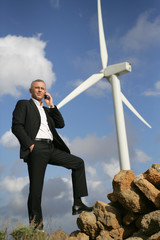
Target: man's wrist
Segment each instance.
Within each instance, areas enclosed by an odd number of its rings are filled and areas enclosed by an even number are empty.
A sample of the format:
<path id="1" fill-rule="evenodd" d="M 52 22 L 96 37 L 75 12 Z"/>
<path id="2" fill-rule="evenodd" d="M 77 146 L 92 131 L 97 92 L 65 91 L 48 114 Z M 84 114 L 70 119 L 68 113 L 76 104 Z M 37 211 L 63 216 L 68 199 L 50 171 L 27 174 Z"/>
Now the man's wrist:
<path id="1" fill-rule="evenodd" d="M 55 107 L 54 104 L 52 104 L 48 106 L 50 107 L 48 108 L 54 108 Z"/>

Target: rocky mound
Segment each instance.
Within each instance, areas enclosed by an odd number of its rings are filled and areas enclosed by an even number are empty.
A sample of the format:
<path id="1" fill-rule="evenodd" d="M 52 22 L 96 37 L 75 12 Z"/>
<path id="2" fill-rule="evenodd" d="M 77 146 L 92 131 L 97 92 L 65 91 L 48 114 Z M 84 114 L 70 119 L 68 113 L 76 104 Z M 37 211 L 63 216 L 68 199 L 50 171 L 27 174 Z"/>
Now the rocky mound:
<path id="1" fill-rule="evenodd" d="M 114 178 L 112 183 L 113 187 L 113 192 L 107 196 L 110 202 L 109 204 L 99 201 L 95 202 L 93 209 L 94 209 L 93 213 L 83 212 L 78 216 L 77 223 L 79 230 L 74 232 L 69 236 L 62 231 L 55 232 L 56 239 L 65 240 L 67 239 L 72 240 L 120 240 L 124 239 L 129 240 L 160 240 L 160 164 L 153 164 L 152 167 L 145 172 L 138 176 L 135 176 L 131 170 L 123 170 L 118 173 Z"/>

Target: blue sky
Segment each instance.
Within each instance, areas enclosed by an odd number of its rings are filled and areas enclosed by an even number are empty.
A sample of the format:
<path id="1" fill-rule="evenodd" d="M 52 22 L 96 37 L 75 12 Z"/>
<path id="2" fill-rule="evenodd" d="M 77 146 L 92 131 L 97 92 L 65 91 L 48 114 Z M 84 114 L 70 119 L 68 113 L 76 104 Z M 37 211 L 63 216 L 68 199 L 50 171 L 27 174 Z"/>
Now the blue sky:
<path id="1" fill-rule="evenodd" d="M 19 145 L 16 139 L 10 132 L 12 117 L 12 113 L 16 103 L 20 99 L 29 99 L 30 95 L 28 90 L 32 80 L 39 78 L 45 80 L 49 90 L 56 105 L 79 84 L 93 74 L 101 71 L 97 18 L 97 0 L 5 0 L 1 0 L 0 15 L 0 77 L 1 81 L 0 96 L 1 113 L 0 124 L 0 210 L 1 222 L 6 221 L 11 217 L 14 222 L 18 219 L 24 224 L 28 224 L 27 211 L 28 177 L 26 165 L 19 157 Z M 124 110 L 131 165 L 131 169 L 137 175 L 150 168 L 153 163 L 159 163 L 160 159 L 159 147 L 160 141 L 160 116 L 159 112 L 160 90 L 160 62 L 159 58 L 160 46 L 160 2 L 156 0 L 129 1 L 125 0 L 101 0 L 104 28 L 109 58 L 108 65 L 128 61 L 132 64 L 132 72 L 120 77 L 122 92 L 152 127 L 152 130 L 146 126 L 124 105 Z M 73 153 L 85 159 L 89 195 L 85 200 L 88 205 L 93 205 L 96 200 L 107 201 L 106 194 L 112 191 L 112 178 L 119 170 L 119 165 L 111 88 L 107 80 L 103 79 L 95 85 L 60 109 L 66 124 L 64 129 L 59 130 L 59 134 L 63 137 Z M 43 196 L 43 211 L 45 220 L 52 218 L 52 224 L 56 230 L 60 226 L 68 233 L 77 229 L 76 222 L 76 217 L 71 215 L 72 199 L 72 193 L 70 171 L 61 168 L 48 166 L 46 174 Z"/>

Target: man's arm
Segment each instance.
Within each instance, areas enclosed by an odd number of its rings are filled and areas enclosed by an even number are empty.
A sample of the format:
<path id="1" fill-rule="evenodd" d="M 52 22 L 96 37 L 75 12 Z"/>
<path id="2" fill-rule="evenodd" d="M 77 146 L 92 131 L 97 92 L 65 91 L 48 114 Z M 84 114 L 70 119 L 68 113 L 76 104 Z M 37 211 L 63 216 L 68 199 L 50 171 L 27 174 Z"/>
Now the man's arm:
<path id="1" fill-rule="evenodd" d="M 55 105 L 54 104 L 54 108 L 46 108 L 48 113 L 49 113 L 50 117 L 52 117 L 55 123 L 55 128 L 63 128 L 65 125 L 64 120 L 61 114 Z"/>
<path id="2" fill-rule="evenodd" d="M 30 148 L 33 144 L 34 143 L 33 141 L 28 135 L 25 129 L 26 113 L 27 115 L 26 106 L 26 101 L 20 100 L 22 101 L 18 101 L 15 108 L 13 112 L 12 126 L 12 130 L 13 134 L 17 137 L 21 145 L 24 149 Z"/>
<path id="3" fill-rule="evenodd" d="M 50 108 L 47 108 L 47 111 L 49 114 L 53 119 L 55 123 L 55 127 L 58 128 L 63 128 L 65 125 L 64 120 L 61 114 L 55 105 L 54 105 L 52 97 L 47 91 L 46 94 L 45 102 L 48 106 Z"/>

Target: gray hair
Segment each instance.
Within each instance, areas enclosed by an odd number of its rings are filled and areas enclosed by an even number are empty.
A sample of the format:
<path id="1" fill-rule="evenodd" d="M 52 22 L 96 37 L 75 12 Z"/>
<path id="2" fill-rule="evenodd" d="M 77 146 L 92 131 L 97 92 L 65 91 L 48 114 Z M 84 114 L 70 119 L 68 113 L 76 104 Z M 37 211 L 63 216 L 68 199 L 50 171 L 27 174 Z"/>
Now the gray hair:
<path id="1" fill-rule="evenodd" d="M 37 82 L 42 82 L 46 85 L 44 81 L 45 80 L 37 79 L 33 81 L 32 80 L 31 87 L 29 88 L 33 88 L 34 83 Z"/>

